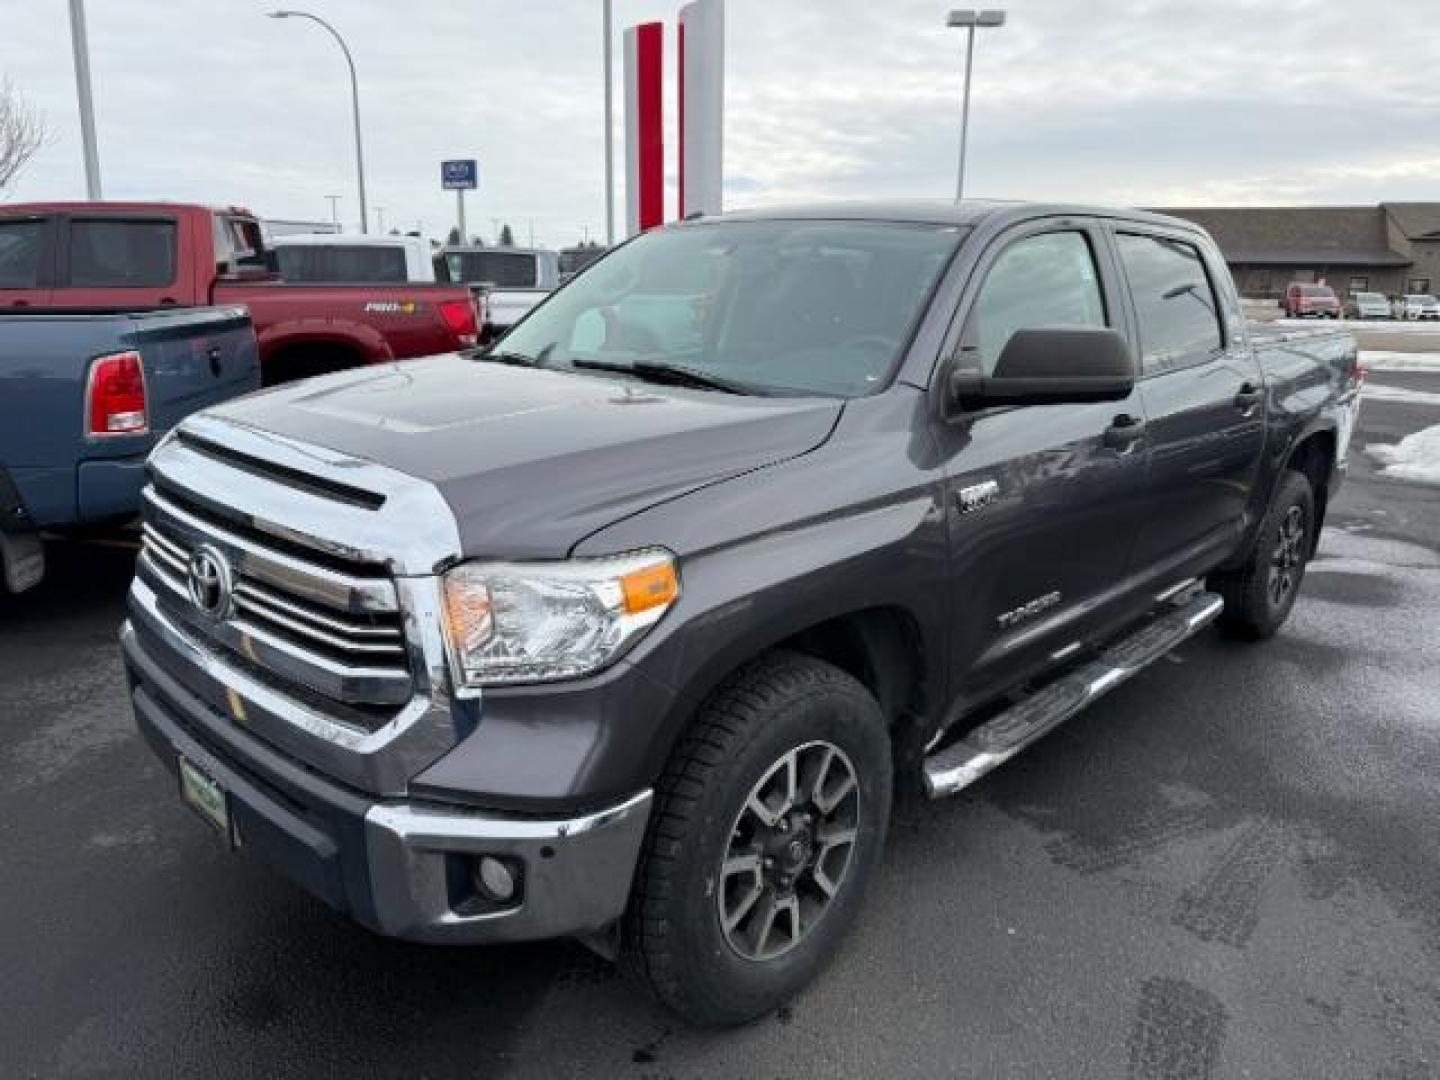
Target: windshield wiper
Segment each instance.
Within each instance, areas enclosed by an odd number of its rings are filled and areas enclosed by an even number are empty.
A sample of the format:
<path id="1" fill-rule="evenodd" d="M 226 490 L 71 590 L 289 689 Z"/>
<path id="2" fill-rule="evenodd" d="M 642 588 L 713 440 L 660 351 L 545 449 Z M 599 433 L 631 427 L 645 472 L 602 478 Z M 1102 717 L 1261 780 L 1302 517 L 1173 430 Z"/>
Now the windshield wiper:
<path id="1" fill-rule="evenodd" d="M 485 353 L 480 357 L 483 361 L 521 367 L 534 367 L 539 366 L 539 359 L 519 352 L 498 351 Z"/>
<path id="2" fill-rule="evenodd" d="M 636 361 L 631 364 L 582 358 L 571 361 L 573 368 L 608 371 L 632 375 L 643 380 L 662 384 L 714 390 L 739 395 L 750 396 L 759 395 L 764 392 L 755 386 L 698 370 L 661 361 Z"/>

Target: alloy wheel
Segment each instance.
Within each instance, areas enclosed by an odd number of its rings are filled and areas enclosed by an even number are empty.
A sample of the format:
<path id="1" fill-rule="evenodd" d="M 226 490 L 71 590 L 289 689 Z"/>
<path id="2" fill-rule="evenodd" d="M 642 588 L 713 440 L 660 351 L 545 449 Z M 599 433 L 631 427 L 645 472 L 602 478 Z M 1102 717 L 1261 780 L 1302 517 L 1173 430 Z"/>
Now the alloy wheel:
<path id="1" fill-rule="evenodd" d="M 1269 599 L 1277 609 L 1291 596 L 1298 582 L 1304 560 L 1304 550 L 1306 535 L 1304 507 L 1297 505 L 1289 507 L 1281 523 L 1272 556 L 1268 582 Z"/>
<path id="2" fill-rule="evenodd" d="M 731 949 L 744 960 L 765 961 L 784 955 L 800 943 L 824 916 L 845 882 L 857 836 L 861 795 L 855 770 L 846 753 L 830 742 L 817 741 L 794 748 L 775 761 L 753 787 L 732 826 L 729 842 L 722 860 L 716 896 L 720 926 Z"/>

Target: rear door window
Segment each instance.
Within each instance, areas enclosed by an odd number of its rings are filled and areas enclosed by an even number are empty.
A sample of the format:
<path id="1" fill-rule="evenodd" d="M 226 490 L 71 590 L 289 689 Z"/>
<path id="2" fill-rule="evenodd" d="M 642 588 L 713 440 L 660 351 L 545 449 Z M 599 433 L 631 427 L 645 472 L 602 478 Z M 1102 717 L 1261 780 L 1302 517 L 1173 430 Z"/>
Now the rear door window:
<path id="1" fill-rule="evenodd" d="M 282 245 L 275 248 L 280 273 L 285 280 L 296 282 L 350 283 L 405 283 L 407 279 L 405 251 L 400 247 L 360 245 Z"/>
<path id="2" fill-rule="evenodd" d="M 49 220 L 42 218 L 0 219 L 0 289 L 34 289 L 40 286 L 45 257 Z"/>
<path id="3" fill-rule="evenodd" d="M 1197 245 L 1163 236 L 1121 233 L 1115 237 L 1137 313 L 1145 374 L 1187 366 L 1210 359 L 1224 344 L 1216 294 Z"/>
<path id="4" fill-rule="evenodd" d="M 170 219 L 72 218 L 69 227 L 69 262 L 68 285 L 73 288 L 154 288 L 171 284 L 176 279 L 176 223 Z"/>

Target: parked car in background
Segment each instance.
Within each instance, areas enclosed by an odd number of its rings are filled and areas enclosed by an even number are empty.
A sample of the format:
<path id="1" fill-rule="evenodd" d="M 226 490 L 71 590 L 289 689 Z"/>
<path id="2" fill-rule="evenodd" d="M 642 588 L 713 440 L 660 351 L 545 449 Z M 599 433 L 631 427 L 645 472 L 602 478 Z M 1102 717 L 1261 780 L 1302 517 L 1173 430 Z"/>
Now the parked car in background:
<path id="1" fill-rule="evenodd" d="M 541 249 L 489 248 L 466 246 L 443 247 L 435 257 L 437 274 L 447 281 L 466 285 L 474 291 L 483 312 L 482 335 L 487 342 L 505 333 L 560 285 L 559 258 L 555 252 Z"/>
<path id="2" fill-rule="evenodd" d="M 1440 299 L 1432 295 L 1424 294 L 1408 294 L 1400 298 L 1398 317 L 1405 320 L 1421 320 L 1440 319 Z"/>
<path id="3" fill-rule="evenodd" d="M 118 314 L 46 314 L 0 309 L 0 561 L 4 588 L 17 593 L 37 584 L 45 568 L 41 532 L 60 532 L 133 519 L 138 515 L 146 457 L 160 437 L 191 412 L 254 390 L 261 385 L 257 346 L 251 322 L 243 308 L 229 307 Z M 0 284 L 10 265 L 0 246 Z"/>
<path id="4" fill-rule="evenodd" d="M 593 246 L 584 245 L 563 249 L 559 253 L 559 275 L 560 283 L 564 283 L 588 266 L 606 254 L 609 249 L 598 245 Z"/>
<path id="5" fill-rule="evenodd" d="M 429 242 L 420 237 L 404 236 L 336 234 L 298 234 L 273 237 L 268 244 L 275 257 L 275 265 L 283 280 L 293 283 L 349 284 L 412 283 L 432 284 L 436 281 L 434 264 Z"/>
<path id="6" fill-rule="evenodd" d="M 1352 310 L 1355 317 L 1361 319 L 1390 319 L 1392 315 L 1392 309 L 1390 301 L 1384 294 L 1373 292 L 1357 292 L 1352 295 Z"/>
<path id="7" fill-rule="evenodd" d="M 961 791 L 1216 619 L 1238 637 L 1270 637 L 1288 618 L 1343 472 L 1362 385 L 1354 339 L 1334 329 L 1260 333 L 1247 326 L 1220 249 L 1193 223 L 1130 210 L 952 202 L 800 208 L 687 221 L 641 235 L 559 291 L 487 355 L 342 374 L 223 406 L 191 419 L 152 457 L 145 537 L 121 641 L 137 725 L 187 801 L 221 837 L 381 933 L 436 943 L 509 942 L 571 934 L 627 965 L 664 1004 L 699 1024 L 735 1024 L 774 1010 L 824 969 L 853 923 L 882 861 L 895 783 L 941 797 Z"/>
<path id="8" fill-rule="evenodd" d="M 1284 301 L 1285 315 L 1290 318 L 1320 317 L 1329 318 L 1339 318 L 1341 313 L 1341 305 L 1333 289 L 1329 286 L 1300 283 L 1292 283 L 1287 288 Z"/>
<path id="9" fill-rule="evenodd" d="M 0 206 L 0 251 L 11 250 L 7 270 L 0 282 L 0 308 L 19 306 L 48 310 L 125 311 L 241 304 L 249 310 L 259 343 L 263 381 L 268 385 L 344 368 L 456 351 L 476 345 L 480 327 L 474 299 L 464 287 L 434 284 L 330 284 L 284 283 L 273 270 L 257 219 L 246 210 L 171 203 L 97 203 L 12 204 Z"/>

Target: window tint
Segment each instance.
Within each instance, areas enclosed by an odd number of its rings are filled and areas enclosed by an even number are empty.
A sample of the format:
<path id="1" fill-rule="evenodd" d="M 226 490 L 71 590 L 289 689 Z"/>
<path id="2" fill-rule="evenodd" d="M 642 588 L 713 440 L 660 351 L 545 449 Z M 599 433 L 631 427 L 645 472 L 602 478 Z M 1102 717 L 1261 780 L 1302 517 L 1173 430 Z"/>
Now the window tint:
<path id="1" fill-rule="evenodd" d="M 1216 299 L 1198 249 L 1190 243 L 1157 237 L 1122 233 L 1116 237 L 1138 315 L 1145 370 L 1150 371 L 1180 365 L 1218 349 L 1223 342 Z"/>
<path id="2" fill-rule="evenodd" d="M 73 219 L 70 226 L 70 256 L 69 285 L 73 287 L 156 287 L 170 284 L 175 279 L 175 223 L 169 220 Z"/>
<path id="3" fill-rule="evenodd" d="M 469 284 L 488 283 L 503 288 L 532 288 L 537 286 L 538 261 L 533 255 L 516 252 L 483 251 L 479 252 L 451 252 L 446 254 L 451 280 Z"/>
<path id="4" fill-rule="evenodd" d="M 312 246 L 308 245 L 279 245 L 275 250 L 280 273 L 285 280 L 297 282 L 355 283 L 404 283 L 407 279 L 405 252 L 402 248 L 359 245 Z"/>
<path id="5" fill-rule="evenodd" d="M 38 219 L 0 221 L 0 288 L 26 289 L 37 287 L 43 249 L 46 223 Z"/>
<path id="6" fill-rule="evenodd" d="M 1101 287 L 1089 241 L 1080 232 L 1058 232 L 1038 235 L 1018 241 L 1003 252 L 991 268 L 970 315 L 965 335 L 966 353 L 977 358 L 983 374 L 991 374 L 1007 342 L 1020 329 L 1071 327 L 1101 327 L 1108 326 Z"/>

